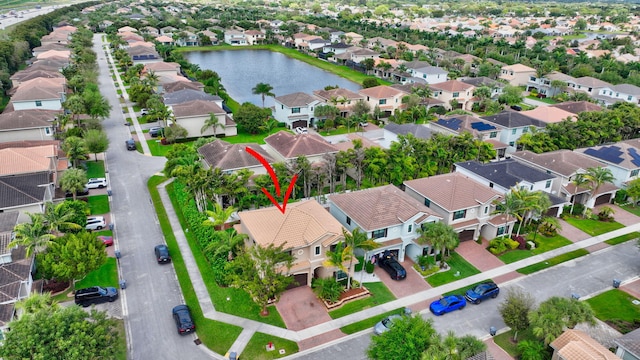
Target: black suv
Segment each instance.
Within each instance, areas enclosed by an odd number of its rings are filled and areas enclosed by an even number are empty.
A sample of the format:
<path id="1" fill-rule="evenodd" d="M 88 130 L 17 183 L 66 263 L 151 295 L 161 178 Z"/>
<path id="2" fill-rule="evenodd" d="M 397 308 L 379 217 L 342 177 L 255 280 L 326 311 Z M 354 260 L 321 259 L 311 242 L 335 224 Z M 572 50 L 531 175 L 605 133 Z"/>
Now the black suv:
<path id="1" fill-rule="evenodd" d="M 384 251 L 386 252 L 380 256 L 378 260 L 379 266 L 383 268 L 390 275 L 392 279 L 397 280 L 401 280 L 406 278 L 406 271 L 403 266 L 398 263 L 394 255 L 388 251 Z"/>
<path id="2" fill-rule="evenodd" d="M 154 250 L 157 261 L 160 264 L 164 263 L 168 263 L 171 261 L 171 257 L 170 257 L 168 248 L 166 245 L 163 244 L 155 246 Z"/>
<path id="3" fill-rule="evenodd" d="M 179 334 L 184 335 L 195 331 L 195 325 L 193 321 L 191 316 L 190 311 L 187 305 L 178 305 L 173 308 L 172 313 L 176 324 L 177 330 Z"/>
<path id="4" fill-rule="evenodd" d="M 471 289 L 467 290 L 465 296 L 466 300 L 474 304 L 479 304 L 483 300 L 490 298 L 496 298 L 499 293 L 499 289 L 497 285 L 493 282 L 486 282 L 475 286 Z"/>
<path id="5" fill-rule="evenodd" d="M 92 304 L 97 304 L 107 302 L 111 302 L 115 301 L 118 297 L 118 290 L 112 287 L 108 287 L 104 288 L 99 286 L 94 287 L 80 289 L 76 290 L 75 297 L 75 303 L 84 307 L 88 307 Z"/>

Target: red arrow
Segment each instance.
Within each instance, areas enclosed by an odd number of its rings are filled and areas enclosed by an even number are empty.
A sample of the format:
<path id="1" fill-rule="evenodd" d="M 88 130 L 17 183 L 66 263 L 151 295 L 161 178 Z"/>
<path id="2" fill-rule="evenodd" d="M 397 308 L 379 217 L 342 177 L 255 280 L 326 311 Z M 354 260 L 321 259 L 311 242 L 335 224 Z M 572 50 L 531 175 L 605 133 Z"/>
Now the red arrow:
<path id="1" fill-rule="evenodd" d="M 276 175 L 273 169 L 266 159 L 258 153 L 249 147 L 246 147 L 245 150 L 259 161 L 268 172 L 275 186 L 276 194 L 279 198 L 281 196 L 280 185 Z M 285 194 L 282 205 L 277 201 L 273 195 L 272 196 L 264 186 L 261 190 L 277 208 L 284 214 L 285 212 L 287 203 L 292 191 L 298 175 L 294 174 Z"/>

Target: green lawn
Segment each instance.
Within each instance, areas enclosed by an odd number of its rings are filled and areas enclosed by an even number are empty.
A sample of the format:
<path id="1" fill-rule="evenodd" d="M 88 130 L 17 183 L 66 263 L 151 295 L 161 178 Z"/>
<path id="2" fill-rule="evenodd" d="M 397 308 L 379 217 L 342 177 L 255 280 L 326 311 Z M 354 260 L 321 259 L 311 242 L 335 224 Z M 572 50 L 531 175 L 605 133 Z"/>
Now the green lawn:
<path id="1" fill-rule="evenodd" d="M 631 240 L 636 239 L 640 237 L 640 233 L 638 232 L 633 232 L 628 234 L 619 236 L 608 240 L 604 242 L 610 245 L 615 245 Z"/>
<path id="2" fill-rule="evenodd" d="M 92 215 L 97 215 L 106 214 L 110 212 L 110 208 L 108 199 L 108 195 L 98 195 L 94 196 L 88 196 L 88 204 Z"/>
<path id="3" fill-rule="evenodd" d="M 563 220 L 575 227 L 592 236 L 595 236 L 619 229 L 625 226 L 614 221 L 612 222 L 604 222 L 596 220 L 578 218 L 574 217 L 568 217 Z"/>
<path id="4" fill-rule="evenodd" d="M 118 281 L 117 260 L 112 257 L 108 257 L 106 262 L 98 269 L 90 273 L 83 279 L 77 282 L 75 286 L 78 289 L 94 286 L 111 287 L 119 287 Z"/>
<path id="5" fill-rule="evenodd" d="M 198 241 L 195 237 L 192 232 L 185 232 L 189 245 L 206 285 L 212 301 L 217 311 L 239 316 L 253 320 L 284 328 L 285 325 L 275 306 L 268 306 L 269 315 L 265 317 L 259 315 L 261 308 L 253 302 L 247 292 L 241 289 L 230 287 L 219 287 L 215 281 L 212 270 L 210 266 L 199 247 Z M 182 227 L 185 228 L 186 222 L 175 197 L 173 190 L 173 184 L 166 186 L 172 203 Z M 174 251 L 178 251 L 177 246 Z"/>
<path id="6" fill-rule="evenodd" d="M 372 283 L 365 283 L 364 286 L 369 290 L 372 295 L 366 298 L 349 302 L 337 309 L 328 312 L 332 319 L 339 318 L 369 308 L 377 306 L 381 304 L 389 302 L 396 299 L 394 295 L 390 292 L 383 282 L 376 282 Z"/>
<path id="7" fill-rule="evenodd" d="M 126 333 L 125 329 L 124 320 L 116 320 L 117 324 L 117 330 L 120 335 L 119 342 L 113 347 L 114 351 L 114 358 L 118 360 L 127 360 L 127 352 Z"/>
<path id="8" fill-rule="evenodd" d="M 431 286 L 436 287 L 480 273 L 480 271 L 464 259 L 458 253 L 453 252 L 450 257 L 446 261 L 450 268 L 448 271 L 440 272 L 432 275 L 426 278 L 427 281 Z"/>
<path id="9" fill-rule="evenodd" d="M 87 168 L 87 177 L 90 178 L 98 178 L 105 177 L 104 161 L 100 160 L 98 161 L 88 161 L 85 163 Z"/>
<path id="10" fill-rule="evenodd" d="M 572 244 L 571 241 L 558 234 L 551 237 L 546 237 L 539 234 L 535 237 L 538 245 L 534 250 L 513 250 L 499 256 L 499 259 L 506 264 L 518 261 L 528 257 L 540 254 L 561 247 Z M 533 240 L 533 235 L 527 236 L 527 240 Z"/>
<path id="11" fill-rule="evenodd" d="M 233 144 L 244 143 L 250 143 L 265 144 L 264 138 L 268 136 L 267 132 L 261 132 L 257 134 L 250 134 L 243 131 L 238 131 L 238 134 L 236 136 L 222 137 L 219 139 Z M 282 130 L 286 130 L 286 127 L 278 127 L 271 130 L 271 134 L 274 134 Z"/>
<path id="12" fill-rule="evenodd" d="M 346 126 L 339 126 L 339 127 L 332 129 L 328 131 L 324 130 L 318 131 L 318 133 L 324 136 L 338 135 L 352 133 L 363 132 L 358 128 L 353 125 L 349 128 L 349 132 Z"/>
<path id="13" fill-rule="evenodd" d="M 151 140 L 147 140 L 147 143 L 151 153 L 154 156 L 165 156 L 172 147 L 171 143 L 167 145 L 162 145 L 160 141 L 160 139 L 153 139 Z"/>
<path id="14" fill-rule="evenodd" d="M 537 263 L 518 269 L 517 268 L 517 272 L 527 275 L 559 264 L 588 254 L 590 253 L 584 249 L 579 249 L 549 259 L 545 261 Z"/>
<path id="15" fill-rule="evenodd" d="M 231 346 L 242 331 L 241 327 L 213 320 L 208 319 L 204 317 L 184 263 L 184 261 L 180 252 L 172 229 L 157 190 L 155 187 L 167 179 L 159 176 L 152 176 L 148 182 L 148 186 L 161 228 L 168 246 L 172 255 L 172 262 L 185 299 L 186 304 L 190 307 L 191 312 L 197 327 L 197 334 L 202 343 L 210 349 L 218 353 L 224 354 Z"/>
<path id="16" fill-rule="evenodd" d="M 542 102 L 549 104 L 557 104 L 558 102 L 549 97 L 545 98 L 538 98 L 535 96 L 530 96 L 527 96 L 527 98 Z"/>
<path id="17" fill-rule="evenodd" d="M 264 360 L 275 359 L 291 355 L 292 354 L 298 352 L 299 348 L 296 342 L 258 332 L 256 332 L 252 337 L 239 358 L 243 359 Z M 269 342 L 273 343 L 275 349 L 271 351 L 266 351 L 266 346 Z M 281 349 L 284 350 L 284 354 L 280 354 Z"/>
<path id="18" fill-rule="evenodd" d="M 586 301 L 593 309 L 597 318 L 603 321 L 612 321 L 614 322 L 621 321 L 629 323 L 636 321 L 640 322 L 640 305 L 634 305 L 631 301 L 639 300 L 625 292 L 618 289 L 612 289 L 596 296 L 586 300 Z M 625 333 L 633 329 L 628 328 L 624 328 L 622 332 Z"/>
<path id="19" fill-rule="evenodd" d="M 518 358 L 519 354 L 517 350 L 517 343 L 514 343 L 512 340 L 514 333 L 512 330 L 506 332 L 493 337 L 494 342 L 514 358 Z M 518 342 L 524 340 L 528 340 L 539 341 L 533 334 L 531 329 L 526 329 L 526 330 L 518 332 L 517 337 Z"/>
<path id="20" fill-rule="evenodd" d="M 404 308 L 400 308 L 375 316 L 371 317 L 367 319 L 345 326 L 340 329 L 343 333 L 348 334 L 352 334 L 366 329 L 373 328 L 375 324 L 390 315 L 395 314 L 404 314 Z"/>
<path id="21" fill-rule="evenodd" d="M 637 216 L 640 216 L 640 206 L 633 206 L 630 204 L 626 204 L 628 205 L 621 205 L 620 207 L 629 212 Z"/>

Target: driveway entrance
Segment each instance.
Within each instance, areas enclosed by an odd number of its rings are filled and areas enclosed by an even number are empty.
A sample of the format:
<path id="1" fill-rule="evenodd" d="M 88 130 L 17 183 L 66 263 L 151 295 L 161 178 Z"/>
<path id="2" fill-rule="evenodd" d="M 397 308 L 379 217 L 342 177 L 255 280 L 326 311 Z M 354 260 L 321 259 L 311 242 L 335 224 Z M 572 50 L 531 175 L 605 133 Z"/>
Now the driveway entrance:
<path id="1" fill-rule="evenodd" d="M 417 271 L 413 267 L 413 262 L 407 256 L 404 262 L 399 263 L 405 268 L 407 275 L 404 280 L 393 280 L 387 272 L 377 265 L 375 266 L 374 273 L 387 287 L 392 292 L 396 298 L 401 298 L 407 296 L 426 290 L 431 289 L 431 287 Z"/>

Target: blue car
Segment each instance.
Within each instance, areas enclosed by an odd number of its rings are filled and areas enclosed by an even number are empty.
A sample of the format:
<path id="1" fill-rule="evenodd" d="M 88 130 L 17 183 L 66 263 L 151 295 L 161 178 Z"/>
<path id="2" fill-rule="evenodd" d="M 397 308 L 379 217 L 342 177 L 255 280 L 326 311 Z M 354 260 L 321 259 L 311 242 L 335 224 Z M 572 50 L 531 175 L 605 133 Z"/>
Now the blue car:
<path id="1" fill-rule="evenodd" d="M 471 289 L 467 290 L 465 297 L 467 301 L 474 304 L 478 304 L 482 301 L 489 298 L 496 298 L 499 293 L 499 289 L 497 285 L 493 282 L 486 282 L 478 285 Z"/>
<path id="2" fill-rule="evenodd" d="M 460 295 L 450 295 L 442 298 L 438 300 L 434 301 L 430 305 L 430 311 L 435 315 L 439 316 L 452 311 L 457 310 L 462 310 L 466 305 L 466 301 L 464 297 Z"/>

